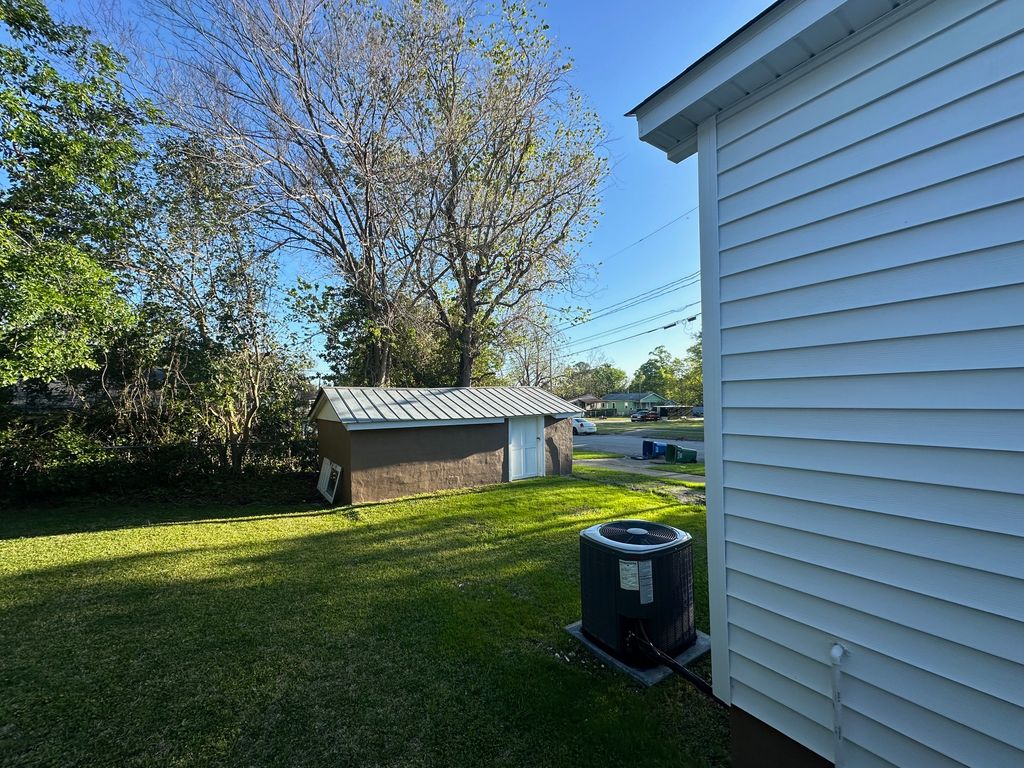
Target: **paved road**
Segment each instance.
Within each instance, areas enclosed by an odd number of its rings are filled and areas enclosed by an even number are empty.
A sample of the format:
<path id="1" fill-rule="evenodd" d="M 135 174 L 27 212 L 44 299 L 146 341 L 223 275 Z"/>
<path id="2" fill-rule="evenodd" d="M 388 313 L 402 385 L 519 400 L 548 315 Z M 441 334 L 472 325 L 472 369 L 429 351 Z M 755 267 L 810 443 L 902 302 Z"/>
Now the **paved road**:
<path id="1" fill-rule="evenodd" d="M 660 442 L 668 442 L 683 447 L 696 450 L 698 454 L 698 461 L 704 461 L 704 443 L 700 441 L 670 440 L 661 440 L 657 438 L 646 438 L 629 435 L 603 435 L 599 433 L 595 435 L 583 435 L 573 436 L 574 448 L 617 453 L 629 456 L 642 454 L 642 443 L 644 439 L 654 439 Z"/>

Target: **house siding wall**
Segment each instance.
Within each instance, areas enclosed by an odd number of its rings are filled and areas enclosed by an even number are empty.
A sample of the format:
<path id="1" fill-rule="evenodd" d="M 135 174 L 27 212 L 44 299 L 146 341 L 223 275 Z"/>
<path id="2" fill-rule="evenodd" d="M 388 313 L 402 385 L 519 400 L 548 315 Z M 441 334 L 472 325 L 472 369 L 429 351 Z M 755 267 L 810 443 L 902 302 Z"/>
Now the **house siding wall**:
<path id="1" fill-rule="evenodd" d="M 712 119 L 714 178 L 702 188 L 702 207 L 711 193 L 714 259 L 704 261 L 704 311 L 721 351 L 706 392 L 709 427 L 721 423 L 722 443 L 709 447 L 709 534 L 724 560 L 724 622 L 717 625 L 716 670 L 726 669 L 730 702 L 831 760 L 834 754 L 829 648 L 837 640 L 847 648 L 840 683 L 846 765 L 1020 766 L 1024 760 L 1024 402 L 1024 2 L 937 0 L 924 3 L 828 60 Z"/>

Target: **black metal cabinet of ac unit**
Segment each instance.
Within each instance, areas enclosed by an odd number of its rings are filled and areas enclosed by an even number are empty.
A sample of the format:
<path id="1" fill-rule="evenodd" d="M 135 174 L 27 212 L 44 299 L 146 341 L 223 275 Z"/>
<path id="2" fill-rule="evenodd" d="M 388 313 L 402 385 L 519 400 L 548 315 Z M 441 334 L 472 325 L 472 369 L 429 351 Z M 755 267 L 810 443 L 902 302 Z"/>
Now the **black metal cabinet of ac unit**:
<path id="1" fill-rule="evenodd" d="M 651 659 L 628 640 L 630 632 L 638 630 L 640 621 L 649 641 L 668 654 L 676 655 L 696 640 L 693 609 L 692 560 L 692 540 L 689 534 L 667 525 L 639 520 L 622 520 L 589 527 L 580 533 L 582 631 L 610 652 L 634 666 L 651 666 Z"/>

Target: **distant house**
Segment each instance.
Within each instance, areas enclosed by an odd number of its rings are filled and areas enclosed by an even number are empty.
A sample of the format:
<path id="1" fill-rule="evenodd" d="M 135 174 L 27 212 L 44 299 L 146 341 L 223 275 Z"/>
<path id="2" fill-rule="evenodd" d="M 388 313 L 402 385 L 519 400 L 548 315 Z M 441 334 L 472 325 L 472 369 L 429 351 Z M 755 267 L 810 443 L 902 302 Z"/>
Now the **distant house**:
<path id="1" fill-rule="evenodd" d="M 600 398 L 600 403 L 595 405 L 594 408 L 611 411 L 617 416 L 629 415 L 636 411 L 648 409 L 660 405 L 670 405 L 674 402 L 654 392 L 616 392 L 607 394 Z"/>
<path id="2" fill-rule="evenodd" d="M 600 398 L 590 393 L 568 400 L 569 403 L 580 408 L 585 411 L 591 411 L 601 403 Z"/>
<path id="3" fill-rule="evenodd" d="M 979 0 L 781 0 L 635 108 L 640 136 L 677 163 L 696 153 L 699 181 L 709 594 L 714 694 L 732 707 L 733 766 L 1024 766 L 1024 166 L 1024 2 Z"/>
<path id="4" fill-rule="evenodd" d="M 434 388 L 430 389 L 321 387 L 308 418 L 317 425 L 321 463 L 319 489 L 326 499 L 346 504 L 380 500 L 447 489 L 495 483 L 545 475 L 568 475 L 572 469 L 572 416 L 581 415 L 581 409 L 536 387 Z"/>

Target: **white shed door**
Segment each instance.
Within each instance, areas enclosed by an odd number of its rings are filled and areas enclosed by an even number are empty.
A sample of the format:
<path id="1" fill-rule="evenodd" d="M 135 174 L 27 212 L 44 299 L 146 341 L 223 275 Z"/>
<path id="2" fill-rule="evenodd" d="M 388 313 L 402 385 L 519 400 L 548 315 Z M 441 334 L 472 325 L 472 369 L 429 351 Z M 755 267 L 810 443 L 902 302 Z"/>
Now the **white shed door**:
<path id="1" fill-rule="evenodd" d="M 514 480 L 543 475 L 541 460 L 543 459 L 541 444 L 543 434 L 541 417 L 522 417 L 518 418 L 509 418 L 509 479 Z"/>

